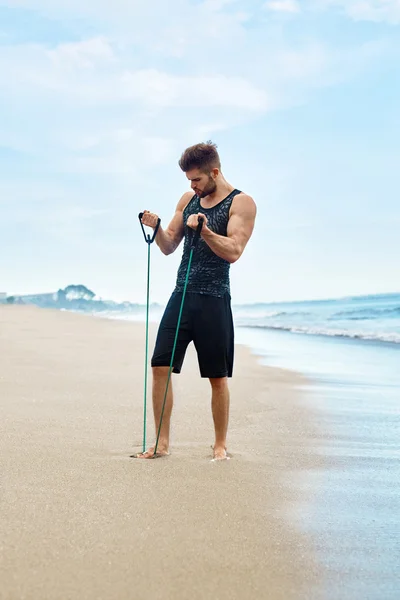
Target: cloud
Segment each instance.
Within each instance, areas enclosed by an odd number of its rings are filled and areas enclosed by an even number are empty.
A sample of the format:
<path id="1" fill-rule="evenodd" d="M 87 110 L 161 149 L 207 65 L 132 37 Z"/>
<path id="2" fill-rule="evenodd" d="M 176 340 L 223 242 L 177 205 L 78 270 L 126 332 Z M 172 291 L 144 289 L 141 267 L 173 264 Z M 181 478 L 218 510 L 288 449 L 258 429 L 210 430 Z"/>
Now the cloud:
<path id="1" fill-rule="evenodd" d="M 55 168 L 62 172 L 88 173 L 137 176 L 135 164 L 139 170 L 167 163 L 176 151 L 176 146 L 201 130 L 205 133 L 230 127 L 264 113 L 271 107 L 267 91 L 249 78 L 239 75 L 220 73 L 218 60 L 212 69 L 183 69 L 181 74 L 162 67 L 134 68 L 134 65 L 146 63 L 145 52 L 140 61 L 125 47 L 103 35 L 98 35 L 81 41 L 50 45 L 31 43 L 0 46 L 0 92 L 3 102 L 4 126 L 0 132 L 0 144 L 46 161 L 49 169 Z"/>
<path id="2" fill-rule="evenodd" d="M 12 74 L 11 86 L 25 92 L 42 95 L 49 94 L 62 94 L 64 99 L 91 104 L 108 104 L 116 106 L 121 103 L 136 102 L 145 106 L 166 107 L 229 107 L 253 111 L 265 110 L 269 107 L 267 93 L 243 77 L 221 74 L 177 75 L 154 68 L 133 70 L 124 66 L 122 57 L 116 55 L 110 42 L 102 38 L 93 38 L 77 43 L 62 44 L 50 50 L 38 44 L 0 47 L 0 84 L 8 88 Z"/>
<path id="3" fill-rule="evenodd" d="M 400 0 L 328 0 L 325 6 L 339 6 L 348 16 L 357 21 L 386 22 L 390 24 L 396 25 L 400 24 Z"/>
<path id="4" fill-rule="evenodd" d="M 100 37 L 95 37 L 80 42 L 64 43 L 60 44 L 54 49 L 47 52 L 47 55 L 54 65 L 56 69 L 77 68 L 92 68 L 101 63 L 108 63 L 114 59 L 114 52 L 110 43 L 106 38 Z"/>
<path id="5" fill-rule="evenodd" d="M 106 205 L 112 191 L 121 196 L 139 183 L 149 186 L 148 173 L 176 160 L 183 145 L 211 137 L 219 132 L 249 123 L 271 112 L 305 102 L 314 89 L 336 84 L 363 67 L 370 57 L 358 47 L 342 52 L 317 39 L 295 36 L 290 41 L 268 24 L 260 4 L 243 0 L 210 0 L 194 3 L 188 0 L 177 0 L 172 4 L 157 0 L 150 5 L 139 1 L 117 0 L 111 4 L 105 0 L 83 2 L 76 0 L 0 0 L 0 4 L 34 10 L 71 26 L 73 40 L 60 42 L 36 40 L 32 31 L 32 41 L 19 44 L 0 45 L 0 92 L 3 110 L 0 144 L 21 152 L 21 161 L 47 171 L 49 178 L 54 173 L 84 179 L 85 176 L 99 178 L 99 196 Z M 293 11 L 301 7 L 299 2 L 282 0 L 266 3 L 272 10 Z"/>
<path id="6" fill-rule="evenodd" d="M 146 49 L 135 50 L 99 31 L 98 35 L 85 39 L 58 44 L 30 43 L 0 46 L 0 92 L 11 119 L 0 133 L 0 143 L 47 160 L 50 166 L 59 160 L 62 172 L 113 173 L 117 175 L 132 172 L 132 164 L 137 164 L 139 169 L 168 161 L 182 142 L 244 123 L 278 107 L 280 90 L 284 88 L 287 102 L 287 83 L 313 78 L 322 66 L 316 59 L 316 52 L 298 48 L 294 53 L 281 48 L 263 46 L 264 40 L 249 35 L 243 40 L 210 40 L 200 55 L 188 51 L 175 70 L 158 59 L 149 61 Z M 143 150 L 149 147 L 149 140 L 157 140 L 158 152 Z M 263 66 L 260 70 L 251 58 L 257 54 Z M 142 66 L 150 62 L 155 66 Z"/>
<path id="7" fill-rule="evenodd" d="M 86 27 L 99 29 L 107 35 L 127 45 L 144 48 L 151 54 L 158 55 L 181 56 L 186 49 L 196 45 L 202 40 L 203 47 L 205 40 L 209 39 L 222 41 L 239 37 L 243 34 L 243 25 L 249 17 L 246 0 L 208 0 L 194 3 L 190 0 L 174 0 L 170 3 L 163 0 L 153 0 L 149 3 L 138 0 L 115 0 L 111 3 L 107 0 L 26 0 L 0 0 L 0 5 L 34 11 L 44 17 L 67 24 L 70 20 L 75 28 L 78 19 Z"/>
<path id="8" fill-rule="evenodd" d="M 363 20 L 379 22 L 386 22 L 394 24 L 400 24 L 400 2 L 397 0 L 376 0 L 373 2 L 358 2 L 349 4 L 346 8 L 347 14 L 357 20 Z"/>
<path id="9" fill-rule="evenodd" d="M 290 13 L 299 13 L 301 9 L 298 0 L 273 0 L 266 2 L 265 7 L 266 9 L 277 12 Z"/>
<path id="10" fill-rule="evenodd" d="M 322 43 L 308 40 L 290 44 L 279 39 L 266 40 L 250 34 L 242 43 L 238 40 L 228 45 L 231 53 L 226 64 L 224 54 L 220 56 L 211 42 L 206 46 L 210 56 L 215 54 L 213 62 L 195 63 L 190 52 L 179 63 L 179 70 L 154 60 L 155 66 L 143 67 L 146 62 L 146 51 L 139 61 L 130 49 L 100 34 L 87 39 L 50 46 L 43 44 L 0 45 L 0 88 L 5 116 L 0 134 L 0 143 L 35 158 L 52 170 L 67 174 L 109 176 L 114 178 L 114 185 L 123 188 L 143 177 L 146 171 L 175 159 L 183 145 L 259 118 L 266 113 L 303 102 L 314 88 L 335 84 L 344 79 L 351 70 L 363 68 L 363 53 L 341 54 Z M 256 54 L 260 58 L 256 65 L 253 58 Z"/>
<path id="11" fill-rule="evenodd" d="M 130 99 L 138 98 L 147 103 L 165 107 L 172 106 L 191 108 L 213 106 L 230 107 L 248 110 L 258 110 L 265 111 L 268 107 L 268 100 L 266 92 L 240 77 L 230 77 L 222 75 L 184 76 L 174 76 L 154 70 L 146 70 L 130 73 L 126 73 L 123 77 L 123 88 Z M 187 92 L 193 90 L 192 94 Z"/>

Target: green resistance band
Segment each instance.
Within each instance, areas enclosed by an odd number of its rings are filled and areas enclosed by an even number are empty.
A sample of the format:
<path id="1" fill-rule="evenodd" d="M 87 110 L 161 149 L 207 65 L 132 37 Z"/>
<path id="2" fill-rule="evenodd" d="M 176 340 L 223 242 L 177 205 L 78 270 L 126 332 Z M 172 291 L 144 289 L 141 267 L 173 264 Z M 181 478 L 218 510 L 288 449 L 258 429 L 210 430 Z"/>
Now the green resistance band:
<path id="1" fill-rule="evenodd" d="M 150 286 L 150 246 L 154 241 L 158 231 L 161 221 L 159 218 L 152 236 L 146 233 L 142 221 L 143 213 L 139 213 L 139 218 L 145 241 L 148 245 L 147 262 L 147 291 L 146 314 L 146 326 L 145 357 L 144 389 L 144 415 L 143 422 L 143 452 L 145 452 L 146 446 L 146 426 L 147 404 L 147 394 L 148 372 L 148 342 L 149 320 L 149 308 Z"/>

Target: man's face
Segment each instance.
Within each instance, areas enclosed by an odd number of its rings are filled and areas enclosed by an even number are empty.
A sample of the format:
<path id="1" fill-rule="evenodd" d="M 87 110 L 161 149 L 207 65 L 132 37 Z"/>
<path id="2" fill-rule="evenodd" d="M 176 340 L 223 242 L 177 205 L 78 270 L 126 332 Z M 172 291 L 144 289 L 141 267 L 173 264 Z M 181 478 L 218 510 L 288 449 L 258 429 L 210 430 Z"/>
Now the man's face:
<path id="1" fill-rule="evenodd" d="M 205 173 L 198 169 L 194 169 L 187 172 L 186 175 L 188 179 L 191 183 L 191 187 L 198 197 L 203 198 L 215 192 L 217 187 L 215 180 L 216 176 L 215 171 L 217 170 L 214 170 L 209 173 Z"/>

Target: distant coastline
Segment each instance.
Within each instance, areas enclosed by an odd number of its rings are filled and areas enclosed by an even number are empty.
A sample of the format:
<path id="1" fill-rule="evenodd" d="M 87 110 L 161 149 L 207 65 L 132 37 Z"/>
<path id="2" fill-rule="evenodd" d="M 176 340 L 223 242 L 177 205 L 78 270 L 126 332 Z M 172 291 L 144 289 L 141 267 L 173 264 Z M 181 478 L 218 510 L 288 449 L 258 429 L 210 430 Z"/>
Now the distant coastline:
<path id="1" fill-rule="evenodd" d="M 70 285 L 53 293 L 42 293 L 26 295 L 8 295 L 4 293 L 0 294 L 0 304 L 33 305 L 43 308 L 47 308 L 85 312 L 126 312 L 139 311 L 142 309 L 142 305 L 128 301 L 124 302 L 116 302 L 112 300 L 106 300 L 99 297 L 92 290 L 81 284 L 77 285 Z M 153 307 L 160 306 L 154 302 Z"/>
<path id="2" fill-rule="evenodd" d="M 373 294 L 362 296 L 351 296 L 321 300 L 282 302 L 257 302 L 250 304 L 233 304 L 233 313 L 236 326 L 255 329 L 280 331 L 298 335 L 308 335 L 385 343 L 400 345 L 400 293 L 391 292 L 386 294 Z M 143 321 L 146 314 L 145 305 L 131 302 L 117 302 L 101 298 L 84 285 L 70 285 L 53 293 L 14 296 L 0 295 L 0 304 L 14 304 L 33 305 L 43 308 L 85 313 L 89 315 L 132 321 Z M 164 306 L 153 302 L 150 307 L 150 320 L 157 322 L 161 317 Z"/>

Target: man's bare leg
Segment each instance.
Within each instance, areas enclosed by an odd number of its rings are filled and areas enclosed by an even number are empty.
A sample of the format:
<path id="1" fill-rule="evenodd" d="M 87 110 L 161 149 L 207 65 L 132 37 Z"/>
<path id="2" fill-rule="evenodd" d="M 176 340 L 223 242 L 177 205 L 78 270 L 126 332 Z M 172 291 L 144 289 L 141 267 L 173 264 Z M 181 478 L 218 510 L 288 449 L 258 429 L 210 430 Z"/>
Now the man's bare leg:
<path id="1" fill-rule="evenodd" d="M 222 378 L 210 378 L 210 382 L 212 387 L 212 412 L 215 430 L 214 459 L 219 460 L 223 460 L 227 458 L 226 447 L 226 441 L 229 418 L 229 410 L 230 398 L 228 384 L 228 377 Z"/>
<path id="2" fill-rule="evenodd" d="M 157 437 L 158 432 L 168 375 L 169 367 L 152 367 L 153 379 L 153 386 L 152 391 L 153 405 L 153 409 L 155 424 L 155 432 Z M 172 377 L 169 384 L 159 440 L 157 448 L 157 456 L 169 454 L 169 446 L 170 424 L 173 402 Z M 155 444 L 145 452 L 137 455 L 138 458 L 150 459 L 154 457 Z"/>

